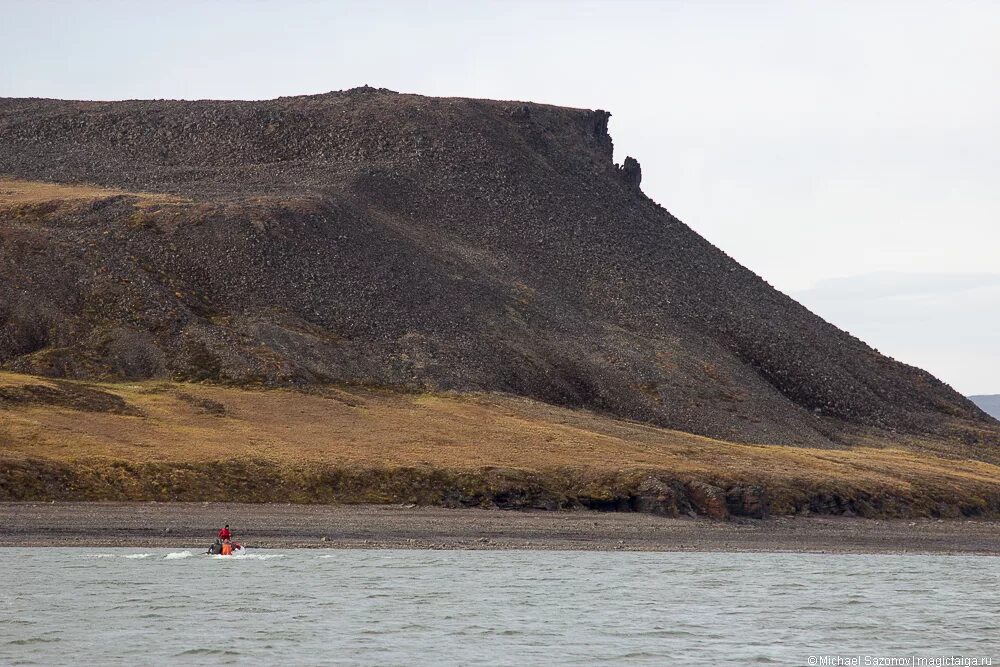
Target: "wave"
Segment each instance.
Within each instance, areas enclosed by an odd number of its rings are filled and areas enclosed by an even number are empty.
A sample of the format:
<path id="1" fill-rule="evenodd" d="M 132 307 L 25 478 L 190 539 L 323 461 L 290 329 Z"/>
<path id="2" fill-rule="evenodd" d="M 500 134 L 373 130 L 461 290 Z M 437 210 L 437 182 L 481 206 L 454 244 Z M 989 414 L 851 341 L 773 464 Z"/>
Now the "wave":
<path id="1" fill-rule="evenodd" d="M 118 558 L 133 559 L 143 559 L 151 557 L 154 554 L 146 553 L 122 554 L 111 553 L 100 553 L 96 554 L 88 554 L 84 556 L 85 558 L 96 559 L 114 559 Z"/>
<path id="2" fill-rule="evenodd" d="M 216 558 L 242 560 L 265 560 L 283 557 L 285 554 L 262 554 L 238 552 L 229 556 L 220 556 L 222 555 L 213 556 Z"/>
<path id="3" fill-rule="evenodd" d="M 228 649 L 196 648 L 194 649 L 189 649 L 177 654 L 176 657 L 185 656 L 205 655 L 206 656 L 222 656 L 241 655 L 239 652 Z"/>
<path id="4" fill-rule="evenodd" d="M 6 642 L 6 645 L 13 646 L 21 646 L 44 643 L 53 643 L 63 641 L 59 638 L 50 638 L 37 636 L 33 637 L 17 639 Z"/>
<path id="5" fill-rule="evenodd" d="M 165 555 L 164 560 L 182 559 L 191 557 L 195 554 L 188 550 L 178 552 L 172 552 Z"/>

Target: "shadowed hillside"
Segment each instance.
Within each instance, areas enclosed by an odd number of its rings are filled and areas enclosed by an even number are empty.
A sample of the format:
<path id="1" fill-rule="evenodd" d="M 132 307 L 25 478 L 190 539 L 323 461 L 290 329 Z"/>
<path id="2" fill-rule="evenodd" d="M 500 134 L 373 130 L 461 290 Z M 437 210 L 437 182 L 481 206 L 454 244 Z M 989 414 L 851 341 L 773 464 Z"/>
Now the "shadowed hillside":
<path id="1" fill-rule="evenodd" d="M 262 102 L 88 102 L 0 99 L 0 214 L 0 363 L 5 369 L 54 377 L 128 380 L 158 378 L 249 385 L 305 386 L 340 383 L 407 389 L 504 392 L 732 441 L 827 446 L 876 437 L 930 436 L 959 443 L 987 459 L 997 455 L 997 424 L 964 398 L 926 372 L 895 362 L 815 316 L 715 248 L 640 192 L 641 172 L 635 159 L 614 165 L 607 113 L 520 103 L 431 98 L 367 89 Z"/>

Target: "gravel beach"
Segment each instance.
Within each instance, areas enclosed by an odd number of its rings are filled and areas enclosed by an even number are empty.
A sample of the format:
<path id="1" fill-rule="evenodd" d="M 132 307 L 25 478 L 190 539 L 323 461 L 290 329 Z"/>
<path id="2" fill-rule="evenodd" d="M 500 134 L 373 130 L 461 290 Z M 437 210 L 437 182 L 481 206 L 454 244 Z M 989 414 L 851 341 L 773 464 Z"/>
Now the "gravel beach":
<path id="1" fill-rule="evenodd" d="M 223 524 L 230 524 L 237 539 L 251 548 L 392 548 L 701 551 L 769 551 L 859 553 L 969 553 L 1000 554 L 1000 522 L 977 520 L 877 520 L 837 517 L 784 517 L 761 521 L 715 521 L 703 519 L 674 519 L 636 513 L 512 511 L 404 506 L 193 503 L 0 503 L 0 546 L 43 546 L 206 547 Z"/>

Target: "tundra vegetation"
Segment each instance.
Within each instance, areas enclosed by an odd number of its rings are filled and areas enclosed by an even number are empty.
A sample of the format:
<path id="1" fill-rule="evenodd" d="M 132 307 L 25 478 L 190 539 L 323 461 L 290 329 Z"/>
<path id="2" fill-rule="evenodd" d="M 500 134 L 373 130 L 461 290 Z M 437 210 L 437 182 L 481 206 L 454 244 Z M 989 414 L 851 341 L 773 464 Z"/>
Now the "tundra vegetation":
<path id="1" fill-rule="evenodd" d="M 158 381 L 129 384 L 85 383 L 5 373 L 0 376 L 0 500 L 109 500 L 396 503 L 513 508 L 582 508 L 716 517 L 808 513 L 872 516 L 991 516 L 1000 511 L 1000 469 L 993 464 L 946 455 L 937 442 L 913 440 L 907 449 L 860 440 L 856 445 L 825 449 L 732 443 L 508 395 L 480 393 L 413 393 L 354 386 L 316 388 L 306 392 L 284 389 L 252 389 Z"/>

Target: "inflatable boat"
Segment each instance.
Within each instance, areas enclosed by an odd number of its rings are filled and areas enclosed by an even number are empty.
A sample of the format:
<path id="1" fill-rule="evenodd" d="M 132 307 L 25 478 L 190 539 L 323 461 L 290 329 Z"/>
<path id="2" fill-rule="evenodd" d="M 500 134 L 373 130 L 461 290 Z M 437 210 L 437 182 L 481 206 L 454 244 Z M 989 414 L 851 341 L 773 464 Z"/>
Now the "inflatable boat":
<path id="1" fill-rule="evenodd" d="M 225 543 L 217 539 L 208 549 L 206 553 L 210 555 L 221 556 L 227 556 L 238 555 L 243 552 L 244 549 L 242 545 L 234 543 Z"/>

